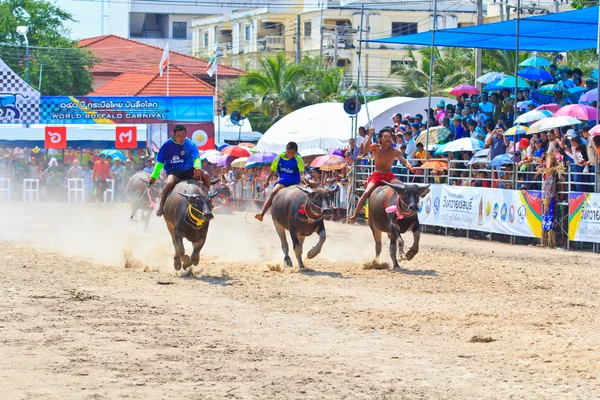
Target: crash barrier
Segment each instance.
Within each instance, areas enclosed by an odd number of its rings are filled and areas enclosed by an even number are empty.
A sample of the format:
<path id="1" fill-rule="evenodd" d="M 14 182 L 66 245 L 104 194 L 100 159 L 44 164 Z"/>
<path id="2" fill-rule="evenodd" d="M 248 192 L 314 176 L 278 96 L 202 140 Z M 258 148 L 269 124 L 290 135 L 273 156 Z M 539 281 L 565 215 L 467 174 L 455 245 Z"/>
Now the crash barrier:
<path id="1" fill-rule="evenodd" d="M 85 203 L 85 198 L 84 179 L 71 178 L 67 180 L 68 198 L 68 203 Z"/>
<path id="2" fill-rule="evenodd" d="M 431 213 L 436 208 L 435 199 L 431 198 L 431 205 L 425 198 L 420 211 L 420 220 L 424 228 L 448 234 L 449 229 L 468 237 L 475 231 L 490 240 L 494 238 L 514 242 L 519 238 L 540 238 L 537 222 L 527 225 L 529 230 L 523 231 L 525 222 L 518 224 L 519 220 L 525 219 L 529 222 L 533 215 L 542 215 L 542 205 L 543 173 L 537 171 L 539 164 L 534 163 L 522 167 L 512 164 L 508 164 L 499 168 L 489 168 L 487 161 L 469 165 L 469 161 L 457 160 L 437 160 L 447 162 L 447 169 L 429 170 L 418 170 L 414 175 L 403 166 L 395 166 L 393 170 L 398 180 L 405 183 L 433 183 L 432 192 L 439 191 L 438 213 L 443 205 L 443 193 L 448 201 L 458 196 L 480 199 L 479 203 L 472 205 L 470 211 L 477 214 L 466 217 L 467 213 L 460 213 L 461 217 L 467 219 L 472 224 L 452 225 L 447 221 L 461 219 L 454 214 L 442 213 L 446 221 L 442 224 L 435 220 Z M 584 168 L 576 166 L 567 166 L 563 175 L 558 184 L 554 203 L 556 207 L 552 224 L 556 235 L 558 245 L 566 249 L 584 248 L 584 243 L 591 243 L 591 249 L 596 252 L 600 252 L 600 180 L 593 168 Z M 357 182 L 356 194 L 361 195 L 374 168 L 372 160 L 364 160 L 356 169 Z M 501 226 L 503 213 L 509 224 L 510 229 Z M 489 210 L 493 224 L 486 222 L 488 207 L 488 197 L 490 204 Z M 479 207 L 483 207 L 484 219 L 479 222 Z M 496 203 L 499 203 L 495 222 L 493 220 Z M 429 208 L 430 216 L 421 214 Z M 438 185 L 445 189 L 433 189 Z M 510 225 L 511 215 L 514 221 Z"/>
<path id="3" fill-rule="evenodd" d="M 0 178 L 0 202 L 6 202 L 11 200 L 11 179 L 7 178 Z"/>
<path id="4" fill-rule="evenodd" d="M 39 202 L 39 179 L 23 179 L 23 202 Z"/>
<path id="5" fill-rule="evenodd" d="M 107 179 L 107 183 L 108 187 L 105 191 L 104 194 L 104 203 L 114 203 L 115 183 L 116 182 L 112 179 Z M 109 202 L 109 198 L 110 196 L 110 200 Z"/>

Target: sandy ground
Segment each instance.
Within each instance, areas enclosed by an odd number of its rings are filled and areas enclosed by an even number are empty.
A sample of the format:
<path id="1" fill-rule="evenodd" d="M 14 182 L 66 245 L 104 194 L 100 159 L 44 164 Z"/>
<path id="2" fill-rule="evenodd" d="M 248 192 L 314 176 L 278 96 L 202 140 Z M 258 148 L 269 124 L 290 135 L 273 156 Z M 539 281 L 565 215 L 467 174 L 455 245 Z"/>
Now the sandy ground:
<path id="1" fill-rule="evenodd" d="M 421 251 L 412 262 L 403 262 L 404 272 L 361 269 L 373 256 L 373 242 L 367 227 L 329 223 L 324 253 L 307 263 L 311 271 L 270 271 L 283 261 L 271 221 L 246 223 L 243 215 L 219 216 L 211 223 L 208 242 L 194 277 L 180 279 L 173 274 L 170 239 L 162 220 L 153 217 L 149 233 L 129 221 L 125 206 L 3 205 L 0 211 L 0 382 L 3 399 L 225 398 L 418 399 L 600 399 L 600 256 L 429 235 L 423 235 Z M 318 239 L 311 237 L 306 248 Z"/>

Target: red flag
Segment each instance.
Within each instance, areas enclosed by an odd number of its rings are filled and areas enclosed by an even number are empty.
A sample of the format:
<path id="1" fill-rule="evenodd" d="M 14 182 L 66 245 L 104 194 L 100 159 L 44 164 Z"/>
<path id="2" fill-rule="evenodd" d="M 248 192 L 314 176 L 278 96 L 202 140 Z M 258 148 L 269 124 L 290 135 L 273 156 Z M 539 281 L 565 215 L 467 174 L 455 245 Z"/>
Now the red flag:
<path id="1" fill-rule="evenodd" d="M 117 126 L 116 131 L 115 148 L 120 149 L 133 149 L 137 148 L 137 127 L 133 126 Z"/>
<path id="2" fill-rule="evenodd" d="M 47 149 L 67 149 L 67 127 L 45 127 L 45 134 L 44 147 Z"/>

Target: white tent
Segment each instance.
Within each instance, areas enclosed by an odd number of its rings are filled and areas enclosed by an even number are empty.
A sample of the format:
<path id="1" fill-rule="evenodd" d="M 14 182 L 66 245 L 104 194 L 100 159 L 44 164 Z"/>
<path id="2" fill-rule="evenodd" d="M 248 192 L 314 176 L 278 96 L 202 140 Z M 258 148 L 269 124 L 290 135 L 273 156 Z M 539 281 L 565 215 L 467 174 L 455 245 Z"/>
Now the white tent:
<path id="1" fill-rule="evenodd" d="M 346 147 L 351 136 L 351 117 L 344 112 L 342 103 L 322 103 L 305 107 L 295 111 L 282 118 L 269 129 L 258 142 L 258 146 L 261 150 L 278 153 L 285 150 L 285 145 L 291 141 L 298 143 L 300 150 L 310 148 L 334 149 Z M 406 97 L 394 97 L 373 101 L 368 104 L 369 114 L 372 124 L 376 131 L 392 124 L 391 118 L 395 113 L 410 114 L 414 115 L 419 113 L 425 116 L 428 103 L 428 98 L 415 99 Z M 369 119 L 364 104 L 358 115 L 358 126 L 369 126 Z M 443 99 L 448 103 L 456 102 L 451 99 L 438 97 L 432 97 L 432 108 L 434 108 L 438 100 Z"/>
<path id="2" fill-rule="evenodd" d="M 230 115 L 226 115 L 225 117 L 214 116 L 214 121 L 215 143 L 222 143 L 226 140 L 238 140 L 239 137 L 243 141 L 254 141 L 260 139 L 261 134 L 253 131 L 250 120 L 246 118 L 241 126 L 232 124 L 230 120 Z M 220 125 L 220 134 L 219 131 L 219 123 Z"/>

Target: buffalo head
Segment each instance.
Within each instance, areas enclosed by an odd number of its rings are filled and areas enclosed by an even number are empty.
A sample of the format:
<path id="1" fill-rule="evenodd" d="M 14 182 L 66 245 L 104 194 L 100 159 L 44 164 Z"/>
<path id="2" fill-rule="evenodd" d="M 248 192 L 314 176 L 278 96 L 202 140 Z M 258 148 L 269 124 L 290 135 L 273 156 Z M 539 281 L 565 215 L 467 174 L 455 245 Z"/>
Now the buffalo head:
<path id="1" fill-rule="evenodd" d="M 198 193 L 189 194 L 185 192 L 178 192 L 188 203 L 188 212 L 190 219 L 196 223 L 196 225 L 200 226 L 204 223 L 214 218 L 212 211 L 212 199 L 219 194 L 215 192 L 209 192 L 207 195 Z"/>
<path id="2" fill-rule="evenodd" d="M 394 190 L 399 195 L 398 207 L 398 211 L 404 214 L 411 215 L 417 215 L 419 199 L 426 196 L 429 192 L 430 184 L 406 184 L 402 183 L 394 184 L 387 182 L 383 182 L 388 186 Z"/>
<path id="3" fill-rule="evenodd" d="M 303 187 L 296 186 L 302 191 L 308 195 L 308 198 L 306 206 L 309 214 L 308 216 L 315 219 L 320 219 L 322 218 L 327 219 L 331 218 L 333 212 L 332 209 L 334 205 L 335 197 L 339 190 L 338 185 L 333 185 L 330 189 L 322 188 L 313 189 L 308 186 Z"/>

